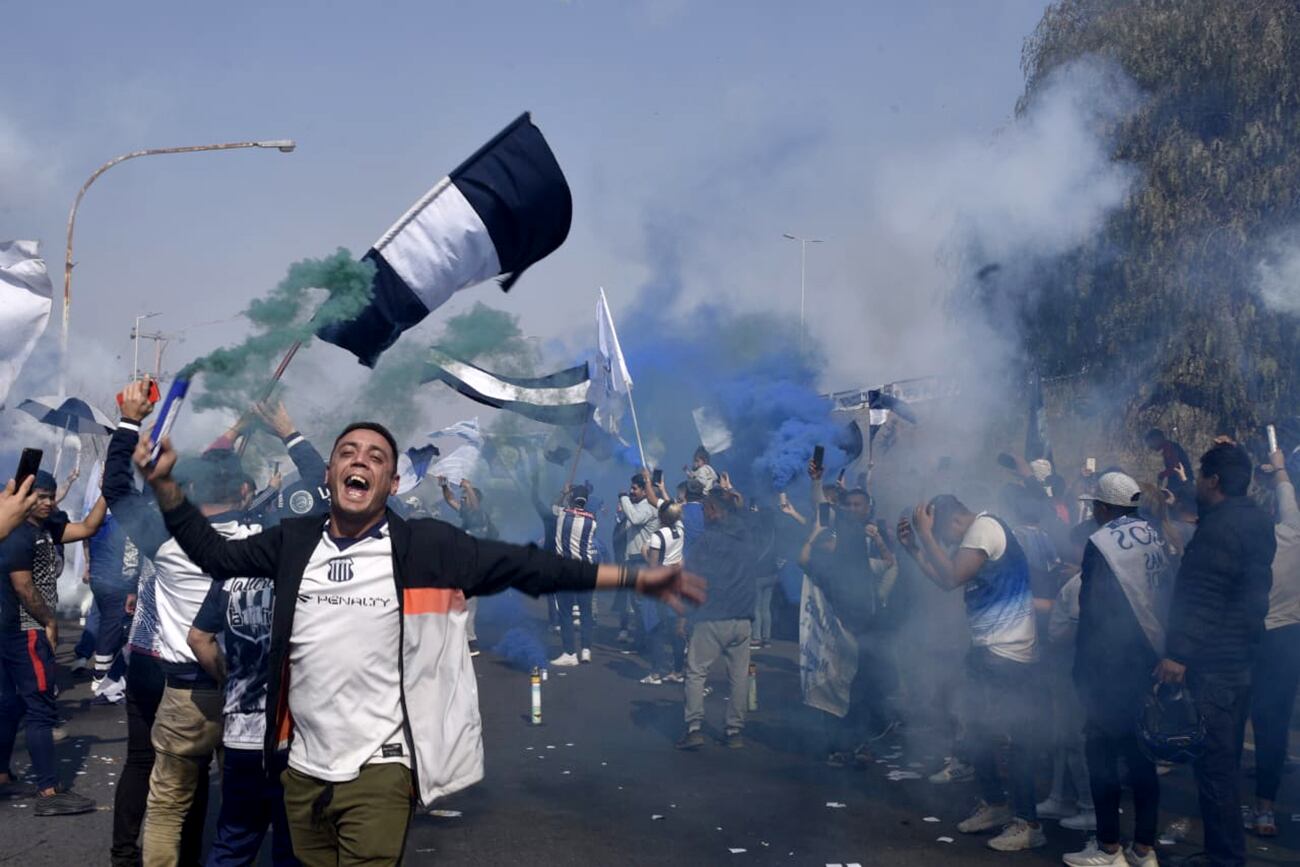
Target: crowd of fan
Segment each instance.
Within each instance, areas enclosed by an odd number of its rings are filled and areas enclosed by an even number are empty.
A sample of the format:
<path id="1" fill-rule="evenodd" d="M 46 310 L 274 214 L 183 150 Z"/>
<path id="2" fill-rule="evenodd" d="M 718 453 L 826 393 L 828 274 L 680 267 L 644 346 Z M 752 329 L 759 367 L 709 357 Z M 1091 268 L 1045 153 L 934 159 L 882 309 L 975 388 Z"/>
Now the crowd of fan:
<path id="1" fill-rule="evenodd" d="M 704 748 L 706 677 L 721 662 L 730 688 L 721 741 L 742 749 L 752 652 L 771 644 L 778 588 L 805 581 L 820 593 L 856 657 L 844 715 L 829 716 L 827 762 L 842 768 L 874 763 L 874 746 L 907 733 L 919 699 L 900 674 L 900 633 L 925 619 L 923 587 L 961 591 L 971 641 L 944 690 L 950 757 L 929 779 L 937 785 L 976 780 L 979 797 L 961 832 L 992 833 L 990 847 L 1010 852 L 1044 845 L 1043 819 L 1096 834 L 1087 847 L 1064 857 L 1070 865 L 1154 865 L 1162 765 L 1135 723 L 1155 684 L 1187 689 L 1205 733 L 1193 763 L 1210 863 L 1245 864 L 1245 831 L 1276 835 L 1275 811 L 1300 665 L 1300 518 L 1284 451 L 1274 451 L 1259 468 L 1244 448 L 1223 438 L 1193 463 L 1180 446 L 1153 430 L 1145 442 L 1164 462 L 1153 484 L 1140 483 L 1118 466 L 1098 471 L 1090 461 L 1068 482 L 1045 460 L 998 456 L 1012 480 L 978 509 L 941 490 L 887 518 L 862 476 L 830 482 L 818 461 L 808 463 L 808 488 L 764 499 L 742 493 L 701 447 L 672 489 L 661 470 L 641 469 L 608 508 L 587 484 L 566 485 L 549 504 L 532 489 L 542 545 L 567 559 L 640 568 L 680 565 L 708 581 L 708 600 L 686 612 L 622 588 L 600 607 L 592 591 L 564 591 L 547 598 L 560 647 L 551 667 L 591 663 L 597 614 L 617 620 L 615 644 L 644 654 L 647 686 L 684 685 L 683 751 Z M 79 523 L 58 510 L 54 479 L 45 472 L 0 497 L 5 580 L 0 581 L 0 796 L 34 797 L 37 816 L 66 815 L 95 809 L 57 774 L 53 648 L 58 644 L 57 586 L 66 544 L 84 541 L 94 611 L 76 655 L 89 661 L 96 703 L 125 706 L 128 747 L 114 803 L 113 864 L 127 864 L 144 863 L 200 863 L 210 759 L 222 748 L 220 815 L 206 864 L 250 863 L 271 828 L 276 864 L 295 863 L 278 767 L 263 766 L 274 587 L 267 577 L 212 581 L 178 546 L 153 499 L 135 485 L 132 457 L 148 407 L 130 390 L 102 470 L 102 496 Z M 261 404 L 203 453 L 175 471 L 208 523 L 227 540 L 247 537 L 289 515 L 326 515 L 325 461 L 278 404 Z M 436 479 L 441 501 L 393 502 L 403 515 L 445 514 L 474 537 L 498 537 L 492 509 L 472 482 Z M 235 444 L 256 423 L 280 437 L 303 483 L 288 487 L 277 474 L 262 491 L 243 470 Z M 1256 804 L 1239 805 L 1242 742 L 1247 718 L 1254 726 Z M 8 772 L 15 737 L 24 722 L 34 788 Z M 1126 848 L 1118 807 L 1125 782 L 1136 806 Z M 468 649 L 477 656 L 476 597 L 468 598 Z M 1050 769 L 1051 791 L 1040 801 L 1035 782 Z"/>

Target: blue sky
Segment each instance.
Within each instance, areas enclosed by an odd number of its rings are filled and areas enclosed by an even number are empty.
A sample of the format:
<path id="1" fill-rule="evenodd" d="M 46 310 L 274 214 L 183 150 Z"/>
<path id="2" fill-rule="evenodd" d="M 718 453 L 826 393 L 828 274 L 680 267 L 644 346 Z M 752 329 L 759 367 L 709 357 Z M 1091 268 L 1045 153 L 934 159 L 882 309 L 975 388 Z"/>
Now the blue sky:
<path id="1" fill-rule="evenodd" d="M 111 170 L 88 194 L 77 224 L 73 341 L 127 374 L 133 314 L 157 309 L 162 330 L 190 329 L 170 358 L 175 364 L 239 335 L 238 324 L 190 327 L 228 318 L 281 277 L 288 262 L 346 246 L 359 254 L 432 183 L 525 108 L 533 111 L 574 188 L 575 220 L 569 242 L 506 296 L 490 284 L 462 294 L 447 313 L 480 299 L 520 314 L 528 334 L 564 338 L 589 327 L 596 285 L 605 285 L 617 312 L 652 278 L 680 282 L 682 314 L 703 298 L 762 309 L 798 310 L 798 249 L 779 235 L 788 230 L 829 239 L 809 257 L 809 303 L 818 313 L 811 327 L 828 349 L 827 388 L 866 385 L 915 372 L 896 350 L 898 296 L 915 294 L 919 310 L 935 303 L 924 287 L 942 230 L 888 238 L 889 211 L 909 203 L 892 167 L 955 142 L 986 142 L 1008 123 L 1021 86 L 1020 46 L 1041 15 L 1044 2 L 696 2 L 689 0 L 479 2 L 10 4 L 0 70 L 0 238 L 39 238 L 59 283 L 67 208 L 84 177 L 112 155 L 137 148 L 260 138 L 294 137 L 296 154 L 256 151 L 144 158 Z M 341 352 L 320 346 L 312 354 L 325 367 L 352 365 Z"/>

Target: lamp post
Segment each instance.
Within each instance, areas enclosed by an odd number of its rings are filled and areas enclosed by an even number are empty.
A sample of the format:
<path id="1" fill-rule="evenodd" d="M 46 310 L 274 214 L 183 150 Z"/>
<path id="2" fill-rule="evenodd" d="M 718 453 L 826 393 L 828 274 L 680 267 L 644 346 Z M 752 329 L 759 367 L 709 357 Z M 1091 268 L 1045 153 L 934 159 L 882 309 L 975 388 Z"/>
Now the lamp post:
<path id="1" fill-rule="evenodd" d="M 800 313 L 800 347 L 801 355 L 804 349 L 806 280 L 806 248 L 809 243 L 823 243 L 823 239 L 804 238 L 788 233 L 783 233 L 783 238 L 799 242 L 801 249 Z"/>
<path id="2" fill-rule="evenodd" d="M 132 377 L 132 382 L 139 377 L 139 342 L 141 338 L 140 323 L 145 320 L 161 315 L 160 311 L 155 313 L 140 314 L 135 317 L 135 324 L 131 334 L 134 345 L 134 353 Z"/>
<path id="3" fill-rule="evenodd" d="M 65 396 L 70 314 L 70 286 L 73 263 L 72 254 L 74 227 L 78 208 L 86 192 L 98 177 L 112 167 L 124 161 L 143 156 L 250 148 L 262 148 L 275 149 L 282 153 L 291 153 L 297 145 L 290 139 L 259 141 L 239 142 L 138 150 L 118 156 L 105 163 L 92 173 L 80 189 L 74 201 L 68 218 L 65 263 L 63 313 L 60 346 L 60 360 L 58 393 L 60 397 Z"/>

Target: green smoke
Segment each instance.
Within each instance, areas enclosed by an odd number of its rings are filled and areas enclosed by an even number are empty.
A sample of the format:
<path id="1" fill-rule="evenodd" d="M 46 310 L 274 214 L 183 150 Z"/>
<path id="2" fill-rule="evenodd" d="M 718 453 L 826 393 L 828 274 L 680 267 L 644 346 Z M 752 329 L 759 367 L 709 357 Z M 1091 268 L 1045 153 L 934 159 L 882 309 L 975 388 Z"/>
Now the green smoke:
<path id="1" fill-rule="evenodd" d="M 276 365 L 291 345 L 300 340 L 305 346 L 319 327 L 355 317 L 370 300 L 374 266 L 368 262 L 355 260 L 345 248 L 339 248 L 333 255 L 319 259 L 305 259 L 291 265 L 286 276 L 266 297 L 254 300 L 242 314 L 251 323 L 253 333 L 238 345 L 221 348 L 191 363 L 185 372 L 189 375 L 202 374 L 203 392 L 194 402 L 197 408 L 227 408 L 242 411 L 262 396 Z M 324 290 L 328 295 L 311 316 L 308 309 L 312 300 L 312 290 Z"/>
<path id="2" fill-rule="evenodd" d="M 488 360 L 504 365 L 498 372 L 514 375 L 524 375 L 532 370 L 535 360 L 534 351 L 523 337 L 516 315 L 489 307 L 481 302 L 477 302 L 470 310 L 447 319 L 441 336 L 434 344 L 448 354 L 462 360 L 473 362 Z"/>

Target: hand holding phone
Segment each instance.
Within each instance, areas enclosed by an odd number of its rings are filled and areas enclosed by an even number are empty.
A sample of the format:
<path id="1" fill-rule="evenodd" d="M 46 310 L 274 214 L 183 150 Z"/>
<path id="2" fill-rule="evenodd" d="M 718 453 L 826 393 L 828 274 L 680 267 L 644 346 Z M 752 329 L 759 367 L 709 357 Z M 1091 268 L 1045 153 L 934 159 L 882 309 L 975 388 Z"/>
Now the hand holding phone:
<path id="1" fill-rule="evenodd" d="M 26 478 L 35 476 L 39 469 L 43 456 L 43 451 L 39 449 L 24 448 L 21 454 L 18 466 L 14 477 L 16 488 L 21 488 Z"/>
<path id="2" fill-rule="evenodd" d="M 660 468 L 654 470 L 652 476 L 652 483 L 657 486 L 662 485 L 663 481 L 663 470 Z"/>
<path id="3" fill-rule="evenodd" d="M 820 471 L 824 465 L 825 450 L 823 445 L 817 444 L 814 449 L 812 461 L 813 465 Z"/>

